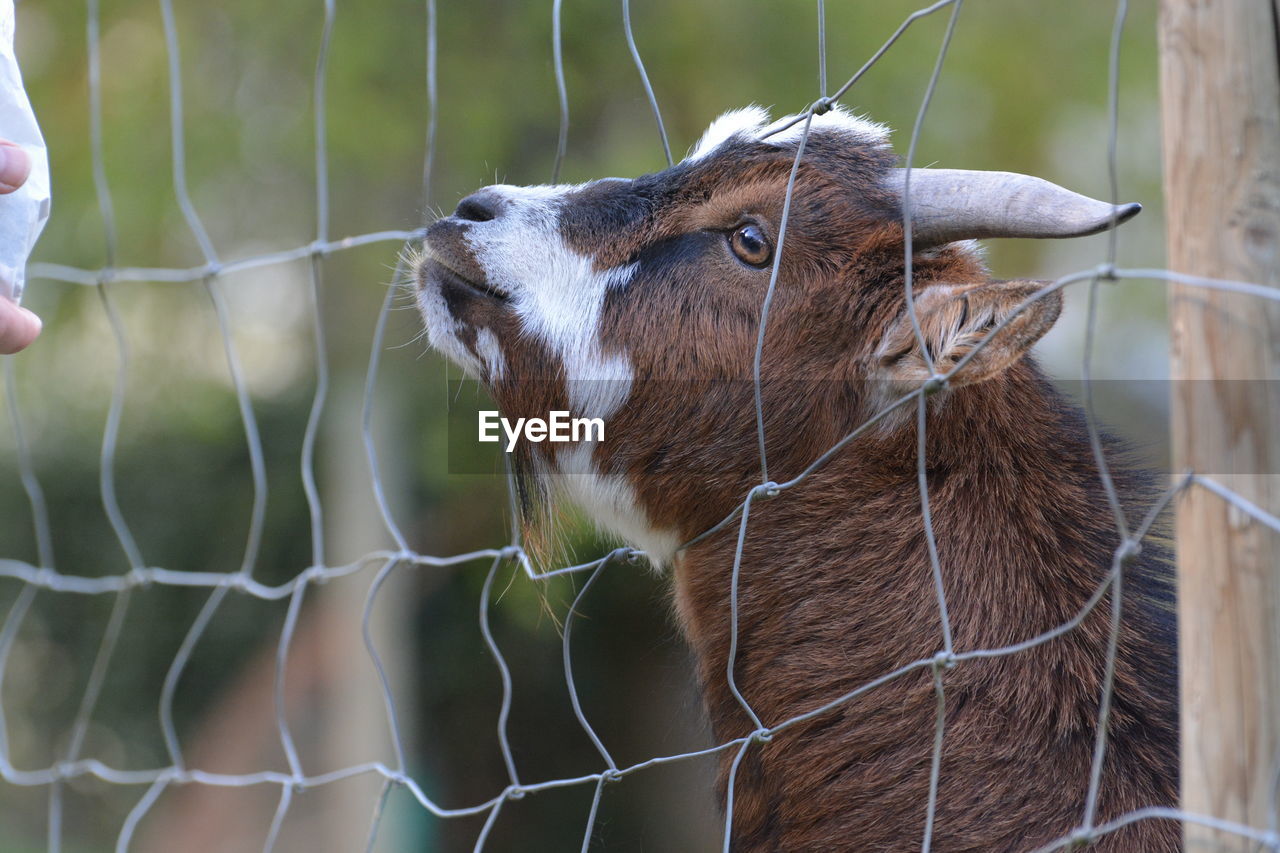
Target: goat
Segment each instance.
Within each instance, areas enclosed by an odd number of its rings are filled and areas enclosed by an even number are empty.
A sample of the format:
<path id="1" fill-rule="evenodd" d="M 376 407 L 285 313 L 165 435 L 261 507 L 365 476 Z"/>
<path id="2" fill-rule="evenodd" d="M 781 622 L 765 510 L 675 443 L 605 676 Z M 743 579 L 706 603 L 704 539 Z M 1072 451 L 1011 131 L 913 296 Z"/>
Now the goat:
<path id="1" fill-rule="evenodd" d="M 749 736 L 756 728 L 729 687 L 730 591 L 737 525 L 687 544 L 732 512 L 761 480 L 753 371 L 761 308 L 774 261 L 784 198 L 803 124 L 769 123 L 764 111 L 751 107 L 718 118 L 686 159 L 660 173 L 570 186 L 486 186 L 429 227 L 415 269 L 416 297 L 432 344 L 485 384 L 504 413 L 530 417 L 558 409 L 608 420 L 605 440 L 595 444 L 521 446 L 515 457 L 525 503 L 556 494 L 579 504 L 599 525 L 673 571 L 675 612 L 694 655 L 716 741 Z M 1097 232 L 1138 212 L 1137 204 L 1116 208 L 1021 174 L 922 169 L 911 172 L 914 303 L 927 360 L 905 307 L 903 169 L 896 168 L 886 129 L 838 108 L 813 119 L 798 168 L 760 367 L 763 426 L 771 478 L 793 477 L 886 404 L 969 358 L 927 405 L 926 458 L 932 517 L 956 650 L 994 648 L 1030 638 L 1072 619 L 1104 580 L 1119 541 L 1080 413 L 1058 393 L 1026 354 L 1060 314 L 1059 292 L 1014 312 L 1042 283 L 990 279 L 974 237 L 1065 237 Z M 734 681 L 767 726 L 807 712 L 904 665 L 933 655 L 941 645 L 941 621 L 920 512 L 915 407 L 905 406 L 850 443 L 781 499 L 754 503 L 741 558 Z M 932 839 L 937 851 L 1025 851 L 1071 834 L 1084 813 L 1109 634 L 1105 604 L 1064 635 L 1016 654 L 966 660 L 945 673 L 945 735 Z M 733 851 L 899 851 L 920 845 L 926 815 L 937 705 L 931 671 L 923 666 L 749 747 L 736 770 L 731 834 Z M 1150 547 L 1126 568 L 1109 737 L 1096 811 L 1098 823 L 1144 806 L 1177 803 L 1176 642 L 1166 556 Z M 1177 824 L 1148 819 L 1095 839 L 1096 850 L 1157 853 L 1181 849 Z M 1143 475 L 1122 468 L 1113 475 L 1127 506 L 1151 496 Z M 733 750 L 719 771 L 723 798 Z M 984 348 L 974 344 L 1007 322 Z"/>

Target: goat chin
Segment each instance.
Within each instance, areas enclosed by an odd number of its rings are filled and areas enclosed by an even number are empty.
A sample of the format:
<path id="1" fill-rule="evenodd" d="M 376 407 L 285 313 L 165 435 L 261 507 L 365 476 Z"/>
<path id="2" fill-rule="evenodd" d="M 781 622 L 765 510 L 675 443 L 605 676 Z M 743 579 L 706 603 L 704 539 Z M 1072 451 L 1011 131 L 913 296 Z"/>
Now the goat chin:
<path id="1" fill-rule="evenodd" d="M 563 410 L 607 422 L 604 440 L 582 445 L 528 444 L 512 448 L 522 506 L 554 498 L 578 504 L 599 526 L 673 570 L 676 613 L 696 657 L 707 711 L 718 743 L 748 737 L 756 730 L 743 700 L 772 736 L 723 753 L 719 790 L 734 781 L 732 849 L 736 851 L 911 850 L 924 833 L 939 704 L 934 669 L 944 687 L 945 713 L 931 845 L 938 851 L 1019 851 L 1071 835 L 1084 815 L 1110 636 L 1105 604 L 1084 612 L 1108 578 L 1118 538 L 1083 419 L 1026 355 L 1059 316 L 1061 295 L 1041 282 L 992 280 L 972 237 L 1084 234 L 1133 215 L 1026 176 L 950 171 L 910 178 L 919 231 L 907 279 L 902 193 L 906 185 L 882 127 L 838 109 L 813 118 L 794 180 L 784 241 L 782 217 L 802 129 L 752 107 L 717 120 L 686 160 L 654 175 L 551 187 L 487 186 L 428 229 L 422 256 L 412 259 L 418 303 L 433 345 L 486 385 L 501 410 L 516 418 Z M 1174 806 L 1177 799 L 1177 661 L 1167 552 L 1150 544 L 1125 568 L 1113 696 L 1095 817 L 1098 824 L 1145 806 Z M 1160 853 L 1181 848 L 1175 821 L 1138 821 L 1097 839 L 1092 850 Z M 937 585 L 921 515 L 916 401 L 882 412 L 939 375 L 947 380 L 924 410 L 925 477 L 940 570 Z M 754 500 L 742 542 L 736 522 L 706 537 L 761 481 L 762 446 L 773 481 L 807 475 L 773 500 Z M 1154 496 L 1153 479 L 1119 462 L 1112 473 L 1125 507 L 1144 508 Z M 944 592 L 955 659 L 935 657 L 944 644 L 939 590 Z M 1034 218 L 1010 208 L 1026 188 L 1034 189 Z M 826 453 L 871 418 L 875 425 Z"/>

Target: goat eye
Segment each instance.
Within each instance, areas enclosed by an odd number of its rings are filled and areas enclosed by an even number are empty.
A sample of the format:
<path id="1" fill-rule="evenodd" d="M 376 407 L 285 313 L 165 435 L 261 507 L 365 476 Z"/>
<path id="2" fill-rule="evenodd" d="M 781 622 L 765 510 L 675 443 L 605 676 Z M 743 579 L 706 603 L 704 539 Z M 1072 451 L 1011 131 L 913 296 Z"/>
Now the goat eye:
<path id="1" fill-rule="evenodd" d="M 771 253 L 771 246 L 764 232 L 757 224 L 747 224 L 737 228 L 731 235 L 730 242 L 731 247 L 736 256 L 745 263 L 754 266 L 761 266 L 769 260 Z"/>

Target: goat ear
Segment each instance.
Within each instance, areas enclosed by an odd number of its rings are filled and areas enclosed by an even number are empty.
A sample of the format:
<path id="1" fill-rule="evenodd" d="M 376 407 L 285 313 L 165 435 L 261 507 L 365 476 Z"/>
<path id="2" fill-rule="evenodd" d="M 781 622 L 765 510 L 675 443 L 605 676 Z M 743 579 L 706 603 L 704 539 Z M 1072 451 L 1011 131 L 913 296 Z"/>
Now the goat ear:
<path id="1" fill-rule="evenodd" d="M 998 326 L 1008 320 L 1007 324 L 949 380 L 953 387 L 982 381 L 997 375 L 1021 358 L 1049 329 L 1060 314 L 1062 301 L 1058 290 L 1017 309 L 1046 283 L 1033 281 L 998 281 L 985 284 L 960 286 L 934 285 L 918 293 L 914 302 L 918 321 L 936 373 L 947 374 Z M 905 308 L 891 326 L 876 353 L 879 368 L 892 382 L 913 385 L 929 379 L 928 366 L 920 351 L 909 315 Z"/>

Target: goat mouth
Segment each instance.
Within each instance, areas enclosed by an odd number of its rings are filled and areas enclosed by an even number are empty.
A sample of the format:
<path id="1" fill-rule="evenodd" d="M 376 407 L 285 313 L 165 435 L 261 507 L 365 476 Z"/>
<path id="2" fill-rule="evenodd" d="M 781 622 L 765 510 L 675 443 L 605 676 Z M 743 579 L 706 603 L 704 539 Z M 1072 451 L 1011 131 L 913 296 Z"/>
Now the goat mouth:
<path id="1" fill-rule="evenodd" d="M 439 257 L 432 255 L 424 259 L 423 268 L 427 275 L 421 277 L 423 281 L 429 278 L 459 288 L 475 296 L 496 300 L 505 303 L 510 301 L 510 293 L 482 279 L 465 276 L 444 262 Z"/>

